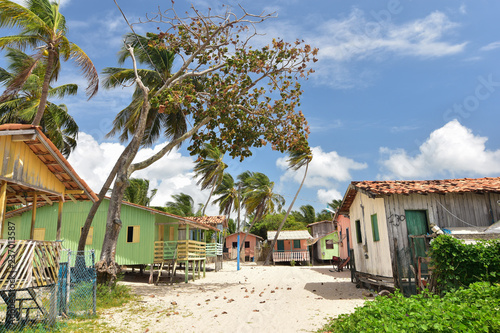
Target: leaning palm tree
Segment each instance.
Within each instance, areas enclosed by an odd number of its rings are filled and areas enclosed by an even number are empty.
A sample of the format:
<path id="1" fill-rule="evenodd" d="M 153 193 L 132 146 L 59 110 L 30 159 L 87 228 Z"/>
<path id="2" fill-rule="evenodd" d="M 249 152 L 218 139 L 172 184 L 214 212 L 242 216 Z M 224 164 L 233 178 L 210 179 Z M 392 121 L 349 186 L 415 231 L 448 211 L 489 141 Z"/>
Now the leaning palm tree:
<path id="1" fill-rule="evenodd" d="M 45 66 L 45 71 L 38 108 L 32 124 L 39 125 L 46 110 L 46 104 L 50 88 L 50 83 L 57 80 L 60 69 L 60 61 L 74 60 L 81 69 L 89 84 L 87 88 L 87 95 L 91 98 L 97 93 L 99 81 L 97 72 L 92 62 L 79 46 L 69 41 L 66 36 L 68 30 L 66 24 L 65 18 L 59 11 L 59 3 L 46 0 L 26 0 L 26 8 L 10 0 L 0 0 L 0 27 L 12 28 L 18 27 L 22 30 L 16 35 L 0 37 L 0 50 L 10 46 L 24 51 L 28 46 L 36 51 L 32 62 L 27 64 L 16 78 L 7 88 L 2 96 L 3 101 L 11 95 L 16 95 L 30 76 L 33 70 L 42 62 Z"/>
<path id="2" fill-rule="evenodd" d="M 26 80 L 18 92 L 14 95 L 10 95 L 4 100 L 0 102 L 0 124 L 9 123 L 18 123 L 27 124 L 32 123 L 36 115 L 41 96 L 41 87 L 44 76 L 45 70 L 43 63 L 38 63 Z M 67 158 L 70 153 L 76 146 L 76 141 L 78 134 L 78 126 L 74 120 L 69 114 L 66 106 L 63 103 L 58 105 L 47 100 L 44 114 L 43 115 L 40 124 L 44 133 Z M 0 84 L 8 86 L 15 80 L 26 65 L 34 62 L 34 59 L 18 49 L 7 48 L 6 57 L 9 63 L 8 69 L 0 68 Z M 55 87 L 49 86 L 48 97 L 61 98 L 70 95 L 76 95 L 78 87 L 76 84 L 66 84 L 61 86 Z"/>
<path id="3" fill-rule="evenodd" d="M 223 161 L 224 154 L 220 150 L 219 148 L 208 143 L 205 143 L 202 150 L 200 152 L 200 157 L 194 168 L 195 173 L 194 177 L 198 179 L 197 185 L 201 185 L 201 189 L 204 190 L 210 188 L 210 193 L 207 201 L 203 208 L 202 215 L 205 215 L 205 211 L 209 203 L 214 191 L 223 180 L 224 170 L 228 167 Z"/>
<path id="4" fill-rule="evenodd" d="M 153 198 L 157 194 L 157 189 L 151 189 L 151 195 L 149 195 L 149 180 L 145 179 L 135 178 L 129 178 L 129 185 L 126 189 L 123 199 L 129 202 L 144 206 L 149 206 Z"/>
<path id="5" fill-rule="evenodd" d="M 300 185 L 282 221 L 279 226 L 274 238 L 271 244 L 270 249 L 274 249 L 276 243 L 279 235 L 289 215 L 298 196 L 305 181 L 307 175 L 308 169 L 309 164 L 312 159 L 312 153 L 309 149 L 305 152 L 299 152 L 293 151 L 289 153 L 289 158 L 288 160 L 289 166 L 292 170 L 296 171 L 302 167 L 305 166 L 304 176 Z M 269 251 L 265 261 L 264 265 L 269 265 L 272 253 L 273 250 Z"/>
<path id="6" fill-rule="evenodd" d="M 254 173 L 246 171 L 238 177 L 243 184 L 243 204 L 247 212 L 253 212 L 253 218 L 249 228 L 248 228 L 239 249 L 240 253 L 244 247 L 241 245 L 244 244 L 247 237 L 254 224 L 262 219 L 265 215 L 276 211 L 280 211 L 285 202 L 284 198 L 280 195 L 274 192 L 274 182 L 270 181 L 268 177 L 265 174 L 257 172 Z"/>
<path id="7" fill-rule="evenodd" d="M 229 221 L 232 211 L 236 211 L 239 207 L 240 201 L 239 203 L 238 187 L 233 178 L 229 173 L 224 173 L 221 183 L 217 187 L 214 192 L 214 195 L 220 196 L 212 202 L 219 205 L 219 214 L 225 214 Z"/>
<path id="8" fill-rule="evenodd" d="M 149 36 L 142 36 L 130 33 L 124 36 L 124 45 L 118 53 L 118 62 L 121 66 L 131 56 L 126 45 L 133 47 L 137 63 L 145 66 L 146 68 L 138 69 L 138 73 L 145 86 L 149 89 L 149 93 L 152 97 L 170 76 L 175 54 L 162 44 L 158 44 Z M 168 110 L 160 110 L 159 107 L 152 106 L 147 119 L 147 125 L 142 144 L 148 146 L 153 144 L 163 132 L 167 139 L 176 139 L 186 132 L 187 124 L 181 106 L 169 103 Z M 142 90 L 136 86 L 131 103 L 118 113 L 113 122 L 113 129 L 107 134 L 108 138 L 120 133 L 119 138 L 122 142 L 126 142 L 136 129 L 138 119 L 144 99 Z M 136 79 L 133 69 L 117 67 L 108 67 L 103 70 L 104 77 L 103 82 L 104 87 L 109 89 L 135 83 Z"/>

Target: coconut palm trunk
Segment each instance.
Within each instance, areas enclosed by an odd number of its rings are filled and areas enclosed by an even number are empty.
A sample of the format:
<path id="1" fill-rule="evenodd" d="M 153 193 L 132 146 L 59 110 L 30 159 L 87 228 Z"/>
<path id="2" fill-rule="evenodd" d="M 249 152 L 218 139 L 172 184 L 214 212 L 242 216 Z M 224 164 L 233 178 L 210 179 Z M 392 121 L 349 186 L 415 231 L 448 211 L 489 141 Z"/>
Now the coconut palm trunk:
<path id="1" fill-rule="evenodd" d="M 309 163 L 309 161 L 306 165 L 306 170 L 305 168 L 304 176 L 300 185 L 285 215 L 278 228 L 275 236 L 271 244 L 270 249 L 272 249 L 268 252 L 264 265 L 269 265 L 275 244 L 276 244 L 279 234 L 281 231 L 289 215 L 298 196 L 305 181 L 307 175 Z"/>

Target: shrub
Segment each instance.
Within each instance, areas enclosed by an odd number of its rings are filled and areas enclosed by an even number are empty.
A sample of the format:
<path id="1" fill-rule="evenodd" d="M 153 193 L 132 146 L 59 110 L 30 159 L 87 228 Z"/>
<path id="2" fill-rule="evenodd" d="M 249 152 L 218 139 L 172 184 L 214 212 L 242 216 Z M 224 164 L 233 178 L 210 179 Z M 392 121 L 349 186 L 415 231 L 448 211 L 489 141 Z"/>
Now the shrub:
<path id="1" fill-rule="evenodd" d="M 462 288 L 448 293 L 443 297 L 426 292 L 406 298 L 398 291 L 391 297 L 378 297 L 372 302 L 368 302 L 362 307 L 357 308 L 354 313 L 341 315 L 337 319 L 333 319 L 318 332 L 333 332 L 337 333 L 348 332 L 490 332 L 500 332 L 500 314 L 498 310 L 500 306 L 500 285 L 483 282 L 472 284 L 468 289 Z"/>
<path id="2" fill-rule="evenodd" d="M 500 283 L 500 241 L 496 240 L 486 241 L 479 241 L 473 244 L 467 244 L 448 235 L 441 235 L 434 240 L 431 244 L 430 256 L 432 257 L 433 274 L 437 284 L 437 291 L 442 293 L 450 291 L 461 287 L 465 287 L 472 283 L 480 281 L 487 281 L 493 283 Z"/>

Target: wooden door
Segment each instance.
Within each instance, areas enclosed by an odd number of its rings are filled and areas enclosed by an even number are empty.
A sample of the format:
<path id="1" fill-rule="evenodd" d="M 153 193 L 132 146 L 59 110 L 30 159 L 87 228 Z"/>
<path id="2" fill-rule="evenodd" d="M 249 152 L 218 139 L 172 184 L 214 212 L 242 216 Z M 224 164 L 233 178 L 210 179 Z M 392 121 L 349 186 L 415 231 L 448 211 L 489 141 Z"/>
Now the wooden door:
<path id="1" fill-rule="evenodd" d="M 278 240 L 277 243 L 277 250 L 280 252 L 284 252 L 284 241 L 282 240 Z"/>
<path id="2" fill-rule="evenodd" d="M 408 236 L 413 235 L 427 235 L 428 231 L 427 211 L 423 210 L 406 210 L 405 213 L 406 221 Z M 412 250 L 415 257 L 426 257 L 426 252 L 425 239 L 414 239 L 414 247 Z"/>
<path id="3" fill-rule="evenodd" d="M 175 227 L 171 226 L 170 225 L 169 234 L 169 241 L 174 241 L 175 239 Z"/>
<path id="4" fill-rule="evenodd" d="M 164 241 L 164 225 L 158 225 L 158 241 Z"/>

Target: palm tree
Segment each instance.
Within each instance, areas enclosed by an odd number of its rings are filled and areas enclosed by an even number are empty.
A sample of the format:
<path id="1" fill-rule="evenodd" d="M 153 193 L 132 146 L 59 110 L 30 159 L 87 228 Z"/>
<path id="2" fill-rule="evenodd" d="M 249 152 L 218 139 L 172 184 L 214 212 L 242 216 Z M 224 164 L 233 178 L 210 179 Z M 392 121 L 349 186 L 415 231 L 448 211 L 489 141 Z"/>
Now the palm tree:
<path id="1" fill-rule="evenodd" d="M 14 28 L 18 26 L 21 30 L 19 34 L 10 36 L 0 37 L 0 50 L 10 46 L 24 51 L 28 46 L 37 51 L 33 58 L 33 62 L 26 64 L 20 73 L 7 88 L 1 98 L 6 100 L 9 95 L 16 95 L 41 61 L 45 65 L 45 69 L 40 98 L 36 115 L 33 120 L 33 125 L 39 125 L 46 110 L 46 104 L 50 88 L 50 83 L 57 80 L 60 69 L 60 60 L 66 61 L 71 58 L 81 69 L 89 84 L 87 88 L 87 95 L 91 98 L 97 93 L 99 81 L 97 72 L 92 62 L 79 46 L 69 41 L 66 36 L 67 30 L 65 18 L 59 11 L 59 3 L 46 0 L 26 0 L 26 8 L 10 0 L 0 0 L 0 27 Z"/>
<path id="2" fill-rule="evenodd" d="M 248 228 L 241 244 L 244 244 L 247 237 L 254 224 L 262 219 L 265 215 L 281 209 L 285 202 L 284 198 L 280 195 L 273 192 L 274 186 L 274 182 L 270 181 L 268 177 L 263 173 L 246 171 L 238 177 L 243 185 L 243 204 L 247 212 L 253 212 L 253 218 L 249 228 Z M 240 245 L 240 253 L 244 247 Z"/>
<path id="3" fill-rule="evenodd" d="M 174 201 L 170 201 L 165 204 L 168 212 L 177 215 L 185 217 L 190 216 L 201 216 L 201 210 L 204 206 L 202 204 L 198 204 L 198 208 L 195 212 L 195 207 L 193 198 L 189 195 L 184 193 L 179 193 L 181 194 L 171 195 Z"/>
<path id="4" fill-rule="evenodd" d="M 145 179 L 133 178 L 129 178 L 129 186 L 125 189 L 124 200 L 133 203 L 144 206 L 149 206 L 153 198 L 157 194 L 157 189 L 150 190 L 152 195 L 148 196 L 149 190 L 149 180 Z"/>
<path id="5" fill-rule="evenodd" d="M 223 161 L 223 154 L 218 147 L 213 146 L 209 143 L 205 143 L 202 150 L 200 152 L 200 157 L 194 169 L 195 173 L 194 177 L 199 179 L 196 185 L 201 185 L 201 189 L 204 190 L 210 188 L 211 190 L 207 201 L 203 208 L 202 215 L 205 215 L 206 208 L 209 204 L 211 198 L 214 191 L 223 180 L 224 170 L 228 167 Z"/>
<path id="6" fill-rule="evenodd" d="M 20 123 L 27 124 L 32 123 L 36 115 L 41 96 L 41 87 L 45 71 L 45 67 L 42 63 L 38 63 L 26 80 L 18 92 L 14 95 L 10 95 L 4 100 L 0 102 L 0 123 Z M 67 107 L 63 104 L 57 105 L 47 100 L 44 114 L 43 115 L 40 124 L 44 133 L 67 158 L 70 153 L 76 146 L 76 141 L 78 134 L 79 127 L 74 120 L 68 113 Z M 8 70 L 0 67 L 0 84 L 8 86 L 12 84 L 23 70 L 26 64 L 33 63 L 34 59 L 18 49 L 7 48 L 6 57 L 9 63 Z M 76 84 L 67 84 L 62 86 L 54 87 L 49 86 L 48 97 L 62 98 L 69 95 L 76 95 L 78 87 Z"/>
<path id="7" fill-rule="evenodd" d="M 212 202 L 219 205 L 219 214 L 223 214 L 226 215 L 228 220 L 230 219 L 230 215 L 232 211 L 236 211 L 239 207 L 240 203 L 238 193 L 238 186 L 235 182 L 232 176 L 228 173 L 224 173 L 221 182 L 217 187 L 214 192 L 214 194 L 220 196 Z"/>
<path id="8" fill-rule="evenodd" d="M 296 220 L 303 222 L 307 224 L 314 223 L 316 220 L 316 213 L 314 207 L 311 205 L 302 205 L 299 209 L 300 211 L 292 213 L 296 216 Z"/>
<path id="9" fill-rule="evenodd" d="M 170 76 L 175 54 L 163 45 L 154 44 L 151 37 L 132 34 L 127 34 L 124 39 L 125 45 L 129 45 L 134 48 L 134 52 L 137 62 L 149 68 L 143 69 L 138 69 L 138 73 L 145 86 L 148 88 L 152 97 Z M 167 110 L 161 110 L 157 107 L 152 106 L 148 114 L 147 125 L 142 144 L 146 146 L 152 145 L 160 135 L 163 128 L 166 139 L 176 139 L 186 132 L 187 124 L 181 106 L 170 103 Z M 120 133 L 119 139 L 123 142 L 128 141 L 130 135 L 135 132 L 144 98 L 142 90 L 137 85 L 133 95 L 132 102 L 115 117 L 112 130 L 106 135 L 110 137 Z M 103 70 L 104 78 L 103 83 L 104 87 L 109 89 L 136 82 L 133 69 L 126 69 L 118 67 L 108 67 Z M 119 53 L 118 61 L 121 66 L 131 55 L 124 45 Z"/>
<path id="10" fill-rule="evenodd" d="M 295 171 L 305 166 L 304 176 L 300 185 L 281 223 L 280 224 L 273 240 L 270 247 L 271 251 L 270 250 L 267 256 L 264 265 L 268 265 L 270 262 L 272 251 L 277 241 L 279 235 L 287 219 L 298 196 L 305 181 L 307 175 L 308 169 L 309 164 L 312 159 L 312 153 L 309 149 L 305 152 L 293 151 L 289 153 L 289 160 L 288 158 L 289 167 Z"/>

